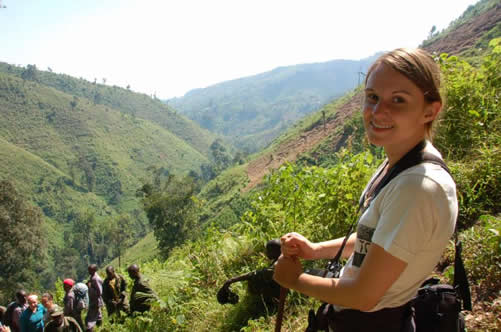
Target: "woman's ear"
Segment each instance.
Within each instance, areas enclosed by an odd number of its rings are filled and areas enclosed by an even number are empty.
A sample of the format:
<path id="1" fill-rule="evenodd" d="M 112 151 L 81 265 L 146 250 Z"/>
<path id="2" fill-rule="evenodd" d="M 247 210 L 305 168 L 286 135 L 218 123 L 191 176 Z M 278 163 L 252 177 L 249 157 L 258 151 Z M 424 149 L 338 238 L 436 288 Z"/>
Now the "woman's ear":
<path id="1" fill-rule="evenodd" d="M 425 106 L 423 117 L 424 123 L 428 123 L 434 120 L 438 115 L 442 108 L 442 104 L 439 100 L 434 102 L 430 103 Z"/>

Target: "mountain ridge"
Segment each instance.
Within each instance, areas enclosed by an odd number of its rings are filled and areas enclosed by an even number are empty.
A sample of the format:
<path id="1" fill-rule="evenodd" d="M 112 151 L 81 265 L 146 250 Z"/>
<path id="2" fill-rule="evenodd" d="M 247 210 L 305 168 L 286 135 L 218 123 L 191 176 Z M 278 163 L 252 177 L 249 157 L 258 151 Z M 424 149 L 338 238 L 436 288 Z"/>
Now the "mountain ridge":
<path id="1" fill-rule="evenodd" d="M 330 61 L 279 67 L 267 72 L 219 83 L 206 88 L 191 90 L 185 96 L 168 100 L 167 104 L 178 110 L 204 127 L 226 137 L 230 140 L 235 142 L 236 146 L 253 152 L 265 146 L 286 129 L 305 115 L 317 109 L 341 95 L 358 84 L 360 79 L 360 72 L 365 71 L 370 63 L 376 58 L 377 54 L 360 60 L 334 60 Z"/>

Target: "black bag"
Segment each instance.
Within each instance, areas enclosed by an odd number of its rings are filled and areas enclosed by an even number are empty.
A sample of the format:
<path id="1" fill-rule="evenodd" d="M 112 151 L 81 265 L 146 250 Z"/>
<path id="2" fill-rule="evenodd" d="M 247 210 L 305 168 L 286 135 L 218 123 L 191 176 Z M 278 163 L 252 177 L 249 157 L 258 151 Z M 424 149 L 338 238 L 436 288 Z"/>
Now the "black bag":
<path id="1" fill-rule="evenodd" d="M 429 284 L 419 289 L 418 294 L 412 301 L 412 306 L 414 310 L 416 328 L 416 332 L 465 332 L 464 316 L 461 313 L 461 302 L 456 291 L 451 285 L 443 284 Z"/>
<path id="2" fill-rule="evenodd" d="M 471 299 L 469 289 L 469 285 L 461 256 L 462 252 L 462 246 L 461 242 L 456 242 L 455 251 L 454 274 L 454 286 L 446 284 L 438 284 L 439 280 L 435 278 L 428 279 L 421 287 L 416 296 L 410 303 L 414 311 L 416 328 L 416 332 L 465 332 L 465 326 L 464 315 L 460 312 L 463 310 L 472 310 Z"/>

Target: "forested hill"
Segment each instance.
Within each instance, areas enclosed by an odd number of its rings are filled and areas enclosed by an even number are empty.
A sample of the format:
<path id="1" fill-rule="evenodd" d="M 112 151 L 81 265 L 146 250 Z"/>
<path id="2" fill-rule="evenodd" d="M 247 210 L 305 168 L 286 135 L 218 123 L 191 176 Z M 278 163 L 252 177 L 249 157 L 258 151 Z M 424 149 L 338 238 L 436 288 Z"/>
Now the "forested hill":
<path id="1" fill-rule="evenodd" d="M 110 244 L 111 230 L 119 223 L 126 226 L 128 237 L 116 245 L 125 247 L 146 234 L 149 228 L 135 192 L 154 174 L 175 174 L 184 175 L 191 171 L 200 173 L 202 165 L 210 165 L 209 146 L 216 137 L 188 119 L 175 113 L 157 100 L 119 88 L 95 84 L 63 75 L 40 71 L 33 66 L 22 68 L 2 63 L 0 69 L 0 181 L 9 180 L 18 195 L 25 198 L 29 204 L 39 207 L 43 213 L 42 226 L 46 231 L 42 239 L 48 251 L 42 255 L 45 267 L 23 266 L 24 270 L 42 270 L 38 282 L 47 287 L 53 284 L 56 277 L 65 275 L 82 276 L 88 261 L 104 261 L 117 255 L 117 246 Z M 9 262 L 16 256 L 9 252 Z M 26 232 L 19 223 L 19 231 Z"/>
<path id="2" fill-rule="evenodd" d="M 95 105 L 99 105 L 116 110 L 132 117 L 147 120 L 167 130 L 172 134 L 184 141 L 194 149 L 207 156 L 209 152 L 209 146 L 214 140 L 216 136 L 185 117 L 178 114 L 154 96 L 133 92 L 129 88 L 125 89 L 117 86 L 109 86 L 105 84 L 106 79 L 102 78 L 103 84 L 96 81 L 90 82 L 81 78 L 79 79 L 68 75 L 53 73 L 50 69 L 45 71 L 28 64 L 26 68 L 0 62 L 0 72 L 53 88 L 73 97 L 75 103 L 81 98 Z"/>
<path id="3" fill-rule="evenodd" d="M 374 60 L 375 55 L 358 61 L 352 60 L 335 60 L 323 63 L 305 64 L 277 68 L 271 71 L 257 75 L 220 83 L 206 88 L 190 91 L 184 97 L 171 99 L 167 103 L 204 127 L 212 131 L 230 138 L 234 141 L 236 146 L 254 152 L 266 145 L 298 120 L 355 87 L 360 82 L 360 72 L 365 72 L 369 64 Z"/>

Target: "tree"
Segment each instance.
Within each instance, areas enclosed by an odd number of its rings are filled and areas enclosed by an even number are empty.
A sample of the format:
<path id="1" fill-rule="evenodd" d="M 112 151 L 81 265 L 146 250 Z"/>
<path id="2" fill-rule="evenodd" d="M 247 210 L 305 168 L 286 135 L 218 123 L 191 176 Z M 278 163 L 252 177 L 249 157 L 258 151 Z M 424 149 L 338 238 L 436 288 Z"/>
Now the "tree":
<path id="1" fill-rule="evenodd" d="M 126 214 L 122 214 L 112 220 L 109 224 L 109 236 L 111 240 L 114 255 L 118 256 L 119 268 L 121 264 L 121 254 L 125 249 L 129 247 L 130 242 L 134 235 L 132 222 L 130 216 Z"/>
<path id="2" fill-rule="evenodd" d="M 38 71 L 36 65 L 27 65 L 26 69 L 21 73 L 21 78 L 24 80 L 38 81 Z"/>
<path id="3" fill-rule="evenodd" d="M 84 173 L 85 179 L 85 183 L 86 181 L 88 191 L 91 192 L 93 191 L 96 180 L 94 172 L 92 166 L 87 159 L 87 158 L 84 154 L 80 154 L 79 157 L 78 164 Z"/>
<path id="4" fill-rule="evenodd" d="M 18 193 L 13 183 L 4 180 L 0 182 L 0 227 L 2 231 L 0 233 L 0 283 L 2 286 L 2 292 L 6 292 L 10 295 L 18 288 L 22 287 L 27 288 L 33 288 L 38 282 L 38 278 L 37 274 L 42 271 L 44 262 L 46 261 L 46 237 L 42 225 L 43 221 L 40 209 L 29 204 L 25 198 Z M 1 299 L 3 294 L 0 294 L 0 301 L 5 299 Z"/>
<path id="5" fill-rule="evenodd" d="M 85 259 L 85 264 L 89 264 L 95 261 L 95 238 L 94 234 L 96 230 L 96 220 L 95 215 L 93 211 L 85 211 L 81 212 L 77 212 L 75 218 L 73 219 L 72 232 L 72 243 L 71 247 L 76 248 L 81 253 L 80 256 Z"/>
<path id="6" fill-rule="evenodd" d="M 436 32 L 436 27 L 437 26 L 433 25 L 429 33 L 428 39 L 430 39 L 434 36 L 437 31 Z"/>
<path id="7" fill-rule="evenodd" d="M 156 185 L 149 183 L 145 184 L 137 193 L 143 196 L 142 201 L 144 210 L 151 225 L 154 231 L 154 234 L 159 243 L 159 248 L 166 257 L 172 248 L 182 243 L 187 239 L 194 234 L 194 230 L 197 225 L 197 201 L 194 195 L 200 190 L 198 182 L 194 179 L 188 176 L 181 178 L 174 175 L 168 175 L 167 179 Z"/>
<path id="8" fill-rule="evenodd" d="M 71 105 L 72 110 L 74 110 L 78 103 L 78 98 L 77 96 L 73 96 L 73 100 L 70 103 L 70 107 Z"/>
<path id="9" fill-rule="evenodd" d="M 213 161 L 215 166 L 215 170 L 217 174 L 221 173 L 225 169 L 231 165 L 232 159 L 226 148 L 222 143 L 222 139 L 217 139 L 211 144 L 210 148 Z"/>
<path id="10" fill-rule="evenodd" d="M 94 94 L 93 100 L 94 102 L 94 104 L 100 104 L 102 100 L 102 96 L 100 92 L 96 90 Z"/>

